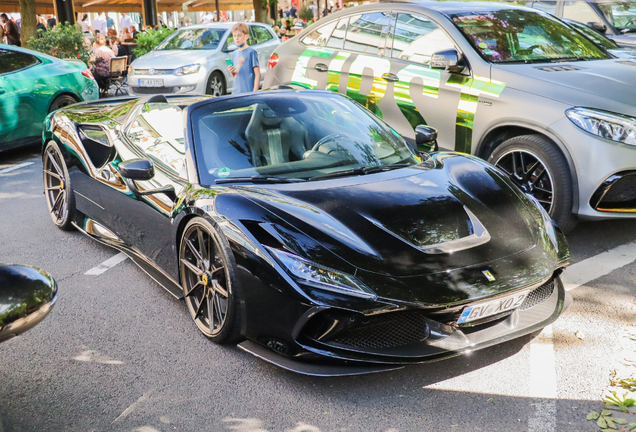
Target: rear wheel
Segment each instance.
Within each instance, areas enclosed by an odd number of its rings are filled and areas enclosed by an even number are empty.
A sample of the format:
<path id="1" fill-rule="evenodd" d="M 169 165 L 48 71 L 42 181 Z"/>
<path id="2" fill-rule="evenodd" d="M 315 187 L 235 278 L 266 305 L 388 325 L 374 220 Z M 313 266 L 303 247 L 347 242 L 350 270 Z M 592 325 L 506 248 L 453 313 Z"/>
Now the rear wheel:
<path id="1" fill-rule="evenodd" d="M 65 161 L 58 146 L 55 142 L 51 141 L 47 145 L 44 151 L 43 158 L 43 167 L 45 195 L 51 218 L 57 227 L 63 230 L 68 230 L 72 229 L 72 222 L 75 211 L 75 206 L 74 195 Z"/>
<path id="2" fill-rule="evenodd" d="M 562 153 L 547 138 L 537 134 L 519 136 L 507 140 L 494 150 L 488 161 L 507 174 L 510 178 L 522 191 L 535 197 L 564 232 L 572 230 L 576 226 L 577 221 L 572 214 L 573 198 L 573 189 L 568 165 Z"/>
<path id="3" fill-rule="evenodd" d="M 49 109 L 49 113 L 50 113 L 60 108 L 77 103 L 77 100 L 73 97 L 69 95 L 60 95 L 52 102 L 50 107 Z"/>
<path id="4" fill-rule="evenodd" d="M 240 318 L 239 295 L 236 285 L 235 269 L 236 265 L 234 258 L 227 241 L 208 221 L 202 218 L 194 218 L 186 226 L 181 240 L 179 252 L 180 275 L 186 305 L 197 327 L 205 336 L 218 343 L 229 343 L 237 341 L 240 337 Z"/>
<path id="5" fill-rule="evenodd" d="M 214 96 L 220 96 L 225 95 L 226 91 L 226 86 L 225 81 L 223 76 L 220 72 L 216 71 L 209 76 L 206 90 L 206 94 Z"/>

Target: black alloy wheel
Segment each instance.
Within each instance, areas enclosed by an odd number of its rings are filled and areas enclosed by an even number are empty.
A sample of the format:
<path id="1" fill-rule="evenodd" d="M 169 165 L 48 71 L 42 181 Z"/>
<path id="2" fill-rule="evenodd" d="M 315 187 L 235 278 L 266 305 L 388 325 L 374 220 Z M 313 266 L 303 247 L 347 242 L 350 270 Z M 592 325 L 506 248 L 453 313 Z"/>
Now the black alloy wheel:
<path id="1" fill-rule="evenodd" d="M 69 95 L 61 95 L 56 98 L 51 104 L 49 109 L 49 113 L 66 106 L 71 105 L 77 103 L 77 100 L 73 97 Z"/>
<path id="2" fill-rule="evenodd" d="M 226 86 L 225 81 L 223 76 L 220 72 L 216 71 L 210 75 L 208 81 L 206 91 L 208 95 L 216 96 L 220 96 L 225 95 L 226 91 Z"/>
<path id="3" fill-rule="evenodd" d="M 563 231 L 568 232 L 576 226 L 577 221 L 572 214 L 573 198 L 571 179 L 567 163 L 563 155 L 551 142 L 541 135 L 525 135 L 512 138 L 505 141 L 492 152 L 488 161 L 504 172 L 524 193 L 531 195 L 539 202 Z"/>
<path id="4" fill-rule="evenodd" d="M 217 343 L 227 343 L 234 342 L 240 338 L 240 321 L 239 296 L 235 281 L 235 262 L 227 240 L 206 220 L 202 218 L 194 218 L 186 226 L 181 240 L 179 253 L 180 275 L 186 305 L 196 325 L 203 334 Z"/>
<path id="5" fill-rule="evenodd" d="M 63 230 L 68 230 L 72 229 L 72 223 L 75 210 L 75 204 L 74 195 L 65 161 L 58 146 L 55 142 L 52 141 L 47 144 L 43 154 L 43 170 L 45 195 L 51 218 L 57 227 Z"/>

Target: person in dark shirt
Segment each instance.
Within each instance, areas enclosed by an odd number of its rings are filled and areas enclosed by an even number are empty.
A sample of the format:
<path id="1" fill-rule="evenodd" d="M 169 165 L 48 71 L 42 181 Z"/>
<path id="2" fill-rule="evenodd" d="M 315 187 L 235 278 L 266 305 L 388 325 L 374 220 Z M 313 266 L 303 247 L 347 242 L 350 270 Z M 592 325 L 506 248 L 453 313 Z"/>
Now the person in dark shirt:
<path id="1" fill-rule="evenodd" d="M 8 45 L 21 46 L 20 37 L 17 25 L 9 19 L 7 15 L 4 13 L 0 15 L 0 21 L 4 28 L 4 35 L 6 36 Z"/>
<path id="2" fill-rule="evenodd" d="M 47 19 L 46 24 L 48 29 L 51 29 L 56 26 L 57 22 L 56 23 L 56 19 L 53 15 L 49 14 L 48 16 L 47 14 Z"/>
<path id="3" fill-rule="evenodd" d="M 42 37 L 41 33 L 38 31 L 41 30 L 46 33 L 47 29 L 45 22 L 46 22 L 44 16 L 41 15 L 36 17 L 37 21 L 36 28 L 36 33 L 38 37 Z"/>
<path id="4" fill-rule="evenodd" d="M 290 16 L 294 18 L 297 18 L 297 9 L 295 5 L 292 5 L 291 9 L 290 10 Z"/>

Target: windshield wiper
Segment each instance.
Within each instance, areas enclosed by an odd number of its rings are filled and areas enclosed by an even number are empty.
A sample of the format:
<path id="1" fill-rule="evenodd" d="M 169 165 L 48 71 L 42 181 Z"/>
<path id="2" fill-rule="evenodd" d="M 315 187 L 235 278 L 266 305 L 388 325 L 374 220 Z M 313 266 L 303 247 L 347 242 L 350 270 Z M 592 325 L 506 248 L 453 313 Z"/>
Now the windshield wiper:
<path id="1" fill-rule="evenodd" d="M 236 177 L 220 178 L 215 180 L 215 184 L 234 183 L 243 183 L 247 182 L 252 183 L 294 183 L 307 181 L 305 179 L 301 179 L 297 178 L 293 179 L 284 177 L 277 176 L 261 175 L 254 175 L 247 177 Z"/>
<path id="2" fill-rule="evenodd" d="M 363 175 L 387 171 L 391 170 L 416 165 L 409 163 L 395 163 L 397 164 L 372 166 L 368 167 L 367 166 L 357 167 L 352 169 L 340 171 L 312 177 L 309 178 L 310 181 L 315 180 L 331 178 L 342 177 L 353 175 Z"/>

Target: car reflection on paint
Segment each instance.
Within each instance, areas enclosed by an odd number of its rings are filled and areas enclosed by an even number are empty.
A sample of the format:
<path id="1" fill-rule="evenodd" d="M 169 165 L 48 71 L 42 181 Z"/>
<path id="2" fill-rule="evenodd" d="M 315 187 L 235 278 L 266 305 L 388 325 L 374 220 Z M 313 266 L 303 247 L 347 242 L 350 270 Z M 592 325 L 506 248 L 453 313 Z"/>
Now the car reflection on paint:
<path id="1" fill-rule="evenodd" d="M 537 201 L 519 191 L 502 173 L 480 159 L 457 153 L 424 153 L 435 147 L 435 130 L 418 126 L 415 147 L 359 104 L 340 94 L 324 91 L 268 91 L 221 97 L 151 97 L 75 105 L 47 117 L 43 145 L 45 194 L 53 222 L 61 229 L 78 229 L 91 238 L 123 251 L 174 296 L 183 299 L 198 330 L 216 343 L 239 343 L 239 347 L 279 366 L 304 374 L 341 375 L 379 371 L 449 357 L 535 332 L 557 319 L 571 301 L 559 276 L 570 260 L 566 239 Z"/>

